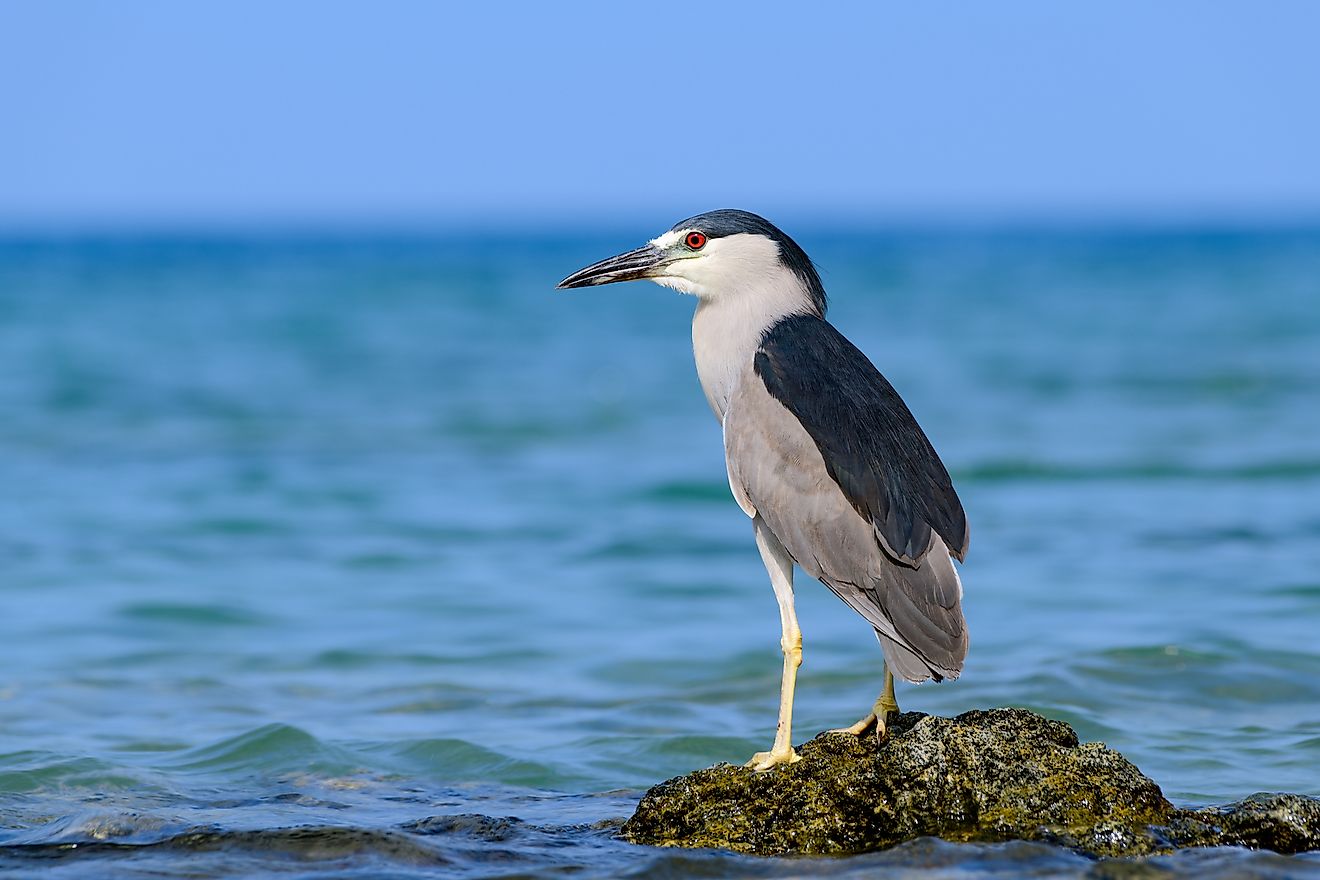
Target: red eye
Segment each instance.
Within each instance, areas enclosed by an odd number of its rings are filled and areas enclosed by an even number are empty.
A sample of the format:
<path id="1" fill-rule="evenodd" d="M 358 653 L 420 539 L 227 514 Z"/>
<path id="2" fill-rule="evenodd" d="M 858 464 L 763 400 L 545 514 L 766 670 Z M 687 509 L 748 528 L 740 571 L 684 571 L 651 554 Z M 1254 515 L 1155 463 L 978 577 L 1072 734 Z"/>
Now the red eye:
<path id="1" fill-rule="evenodd" d="M 695 231 L 688 233 L 685 239 L 685 243 L 687 247 L 693 250 L 699 250 L 706 244 L 707 240 L 706 235 L 700 232 Z"/>

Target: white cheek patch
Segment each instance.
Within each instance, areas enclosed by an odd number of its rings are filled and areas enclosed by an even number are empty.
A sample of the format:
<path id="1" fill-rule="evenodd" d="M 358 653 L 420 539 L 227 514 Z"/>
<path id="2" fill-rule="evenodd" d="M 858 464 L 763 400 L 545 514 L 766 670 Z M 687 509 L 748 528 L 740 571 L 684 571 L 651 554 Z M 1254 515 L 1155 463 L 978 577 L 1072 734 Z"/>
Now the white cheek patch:
<path id="1" fill-rule="evenodd" d="M 745 288 L 760 290 L 780 287 L 792 279 L 791 272 L 780 261 L 778 245 L 765 237 L 746 234 L 736 234 L 710 240 L 701 253 L 702 258 L 693 260 L 681 270 L 683 275 L 715 293 L 730 294 Z"/>
<path id="2" fill-rule="evenodd" d="M 748 290 L 762 297 L 769 291 L 791 294 L 800 287 L 789 269 L 781 262 L 778 244 L 762 236 L 742 233 L 710 239 L 702 249 L 696 251 L 686 250 L 679 242 L 695 230 L 686 228 L 668 232 L 651 241 L 651 245 L 672 255 L 659 274 L 651 276 L 652 281 L 679 292 L 704 298 L 737 296 Z"/>

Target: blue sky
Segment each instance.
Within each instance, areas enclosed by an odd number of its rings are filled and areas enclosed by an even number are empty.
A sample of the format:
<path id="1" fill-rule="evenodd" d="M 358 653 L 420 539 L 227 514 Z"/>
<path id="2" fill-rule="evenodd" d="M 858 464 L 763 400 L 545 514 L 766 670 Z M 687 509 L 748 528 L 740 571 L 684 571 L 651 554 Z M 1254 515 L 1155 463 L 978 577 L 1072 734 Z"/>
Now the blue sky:
<path id="1" fill-rule="evenodd" d="M 504 223 L 594 215 L 664 218 L 726 205 L 799 216 L 890 219 L 1104 217 L 1221 219 L 1320 216 L 1320 4 L 1308 2 L 1004 2 L 971 4 L 563 3 L 105 2 L 0 2 L 0 223 L 10 227 L 194 223 Z"/>

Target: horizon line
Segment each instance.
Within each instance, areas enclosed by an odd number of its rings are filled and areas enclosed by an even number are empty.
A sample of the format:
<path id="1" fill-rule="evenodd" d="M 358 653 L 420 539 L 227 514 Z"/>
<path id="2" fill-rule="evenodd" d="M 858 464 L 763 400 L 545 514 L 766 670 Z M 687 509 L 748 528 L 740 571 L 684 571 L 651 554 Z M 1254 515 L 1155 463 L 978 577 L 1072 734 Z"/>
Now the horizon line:
<path id="1" fill-rule="evenodd" d="M 526 235 L 549 237 L 548 233 L 606 236 L 616 229 L 646 229 L 673 222 L 663 205 L 654 210 L 581 210 L 554 214 L 534 211 L 501 217 L 493 211 L 426 214 L 259 215 L 89 216 L 74 218 L 0 217 L 0 239 L 136 238 L 321 237 L 440 237 Z M 1320 229 L 1320 207 L 1243 209 L 968 210 L 927 210 L 865 211 L 784 207 L 767 219 L 817 233 L 923 233 L 1078 232 L 1308 231 Z M 585 230 L 576 225 L 590 215 L 591 227 Z"/>

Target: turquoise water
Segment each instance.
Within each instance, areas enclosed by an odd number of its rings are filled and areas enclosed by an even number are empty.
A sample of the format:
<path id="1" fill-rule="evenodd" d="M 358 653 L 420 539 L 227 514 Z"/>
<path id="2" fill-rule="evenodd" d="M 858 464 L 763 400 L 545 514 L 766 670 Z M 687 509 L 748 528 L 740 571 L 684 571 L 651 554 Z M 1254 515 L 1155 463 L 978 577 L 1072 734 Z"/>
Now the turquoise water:
<path id="1" fill-rule="evenodd" d="M 714 761 L 742 761 L 773 736 L 779 669 L 777 612 L 746 521 L 727 493 L 719 434 L 696 384 L 688 340 L 691 301 L 648 284 L 554 293 L 564 274 L 648 237 L 641 228 L 593 239 L 447 237 L 9 240 L 0 243 L 0 547 L 4 608 L 0 629 L 0 870 L 23 876 L 650 876 L 1084 875 L 1098 865 L 1035 845 L 957 846 L 925 840 L 869 857 L 804 862 L 632 848 L 611 836 L 647 785 Z M 973 645 L 963 680 L 900 690 L 903 707 L 947 714 L 1000 704 L 1031 707 L 1124 751 L 1182 805 L 1226 802 L 1263 789 L 1320 793 L 1320 232 L 987 234 L 795 233 L 822 266 L 835 320 L 902 391 L 951 469 L 971 519 L 972 545 L 963 573 Z M 854 720 L 876 695 L 882 657 L 866 626 L 817 583 L 799 581 L 804 644 L 796 739 Z M 1226 851 L 1183 854 L 1157 863 L 1178 874 L 1320 875 L 1320 860 Z"/>

